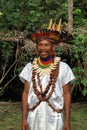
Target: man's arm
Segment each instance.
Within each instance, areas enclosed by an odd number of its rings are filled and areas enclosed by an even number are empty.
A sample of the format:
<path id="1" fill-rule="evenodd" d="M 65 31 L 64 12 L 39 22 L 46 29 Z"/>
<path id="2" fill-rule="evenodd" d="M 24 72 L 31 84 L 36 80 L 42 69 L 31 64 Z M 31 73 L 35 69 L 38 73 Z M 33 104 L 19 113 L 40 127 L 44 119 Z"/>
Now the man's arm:
<path id="1" fill-rule="evenodd" d="M 66 84 L 68 85 L 63 86 L 64 98 L 64 107 L 65 117 L 64 130 L 71 130 L 70 125 L 70 113 L 71 101 L 71 97 L 70 88 L 70 84 Z"/>
<path id="2" fill-rule="evenodd" d="M 28 130 L 27 118 L 28 110 L 28 102 L 27 104 L 28 98 L 29 86 L 29 82 L 27 81 L 25 81 L 23 94 L 22 95 L 22 130 Z"/>

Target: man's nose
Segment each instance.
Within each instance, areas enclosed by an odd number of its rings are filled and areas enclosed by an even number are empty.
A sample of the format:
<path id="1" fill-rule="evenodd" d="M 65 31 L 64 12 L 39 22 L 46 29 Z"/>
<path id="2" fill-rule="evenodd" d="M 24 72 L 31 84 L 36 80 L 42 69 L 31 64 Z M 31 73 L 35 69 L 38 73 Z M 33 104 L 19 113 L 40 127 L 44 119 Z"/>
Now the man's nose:
<path id="1" fill-rule="evenodd" d="M 44 44 L 41 48 L 41 50 L 44 50 L 45 48 Z"/>

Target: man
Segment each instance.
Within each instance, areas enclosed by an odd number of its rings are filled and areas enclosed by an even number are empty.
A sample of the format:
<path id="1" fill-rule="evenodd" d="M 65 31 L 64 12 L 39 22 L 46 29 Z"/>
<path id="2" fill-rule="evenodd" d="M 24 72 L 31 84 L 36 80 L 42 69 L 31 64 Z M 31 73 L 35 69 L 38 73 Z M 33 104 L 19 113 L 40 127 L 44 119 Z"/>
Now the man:
<path id="1" fill-rule="evenodd" d="M 20 78 L 24 83 L 24 90 L 22 96 L 22 107 L 23 105 L 22 114 L 22 130 L 71 130 L 70 125 L 70 108 L 71 102 L 70 85 L 71 81 L 75 78 L 69 66 L 65 63 L 61 61 L 60 62 L 60 57 L 57 57 L 54 52 L 56 45 L 60 42 L 61 38 L 61 36 L 60 32 L 53 27 L 49 29 L 42 29 L 38 31 L 31 35 L 31 40 L 37 43 L 36 44 L 36 45 L 38 53 L 38 57 L 34 59 L 32 63 L 31 62 L 26 65 L 23 70 L 20 74 Z M 63 109 L 64 107 L 65 119 L 64 124 L 63 121 Z"/>

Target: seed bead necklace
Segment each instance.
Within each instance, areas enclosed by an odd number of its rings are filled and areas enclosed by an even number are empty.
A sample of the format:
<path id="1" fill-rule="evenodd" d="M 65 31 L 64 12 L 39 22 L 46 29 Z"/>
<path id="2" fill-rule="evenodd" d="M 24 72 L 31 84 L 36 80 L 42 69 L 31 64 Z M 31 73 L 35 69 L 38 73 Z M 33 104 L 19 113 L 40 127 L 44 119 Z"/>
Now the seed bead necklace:
<path id="1" fill-rule="evenodd" d="M 38 64 L 42 69 L 47 68 L 52 64 L 54 57 L 55 56 L 51 56 L 49 57 L 45 59 L 44 59 L 40 57 L 37 58 L 37 62 Z"/>

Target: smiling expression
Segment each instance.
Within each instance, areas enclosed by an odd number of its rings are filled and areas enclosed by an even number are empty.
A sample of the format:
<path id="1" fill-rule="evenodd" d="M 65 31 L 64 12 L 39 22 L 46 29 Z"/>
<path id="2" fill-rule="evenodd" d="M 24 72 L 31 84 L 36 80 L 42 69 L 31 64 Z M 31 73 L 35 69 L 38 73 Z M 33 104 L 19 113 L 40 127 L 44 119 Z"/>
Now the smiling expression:
<path id="1" fill-rule="evenodd" d="M 42 40 L 38 42 L 37 46 L 37 50 L 40 56 L 40 57 L 45 58 L 49 57 L 49 56 L 53 55 L 55 45 L 54 47 L 54 43 L 53 45 L 49 40 Z"/>

